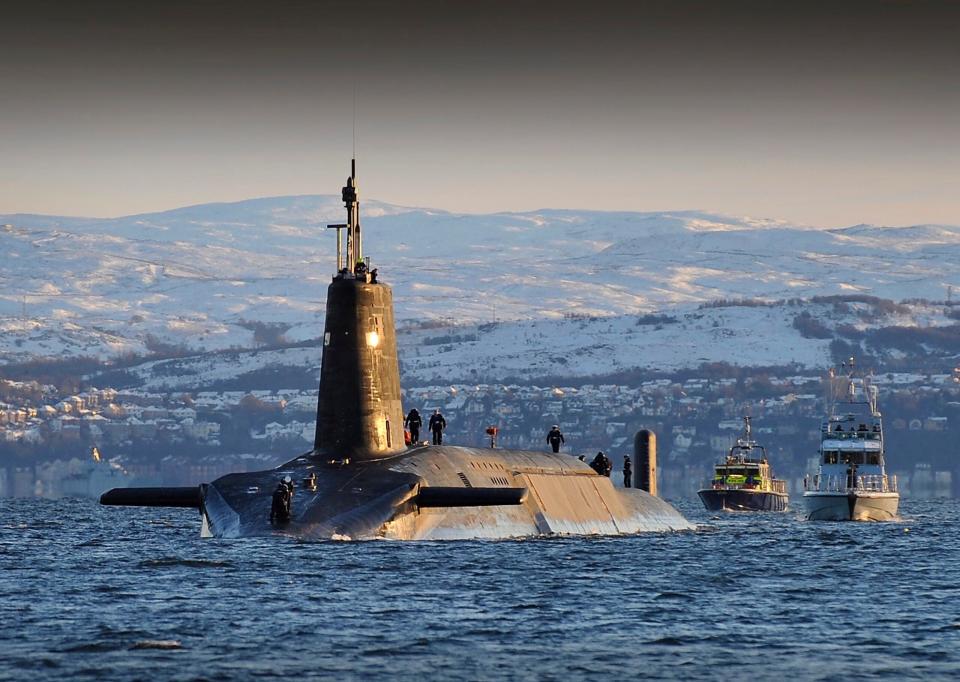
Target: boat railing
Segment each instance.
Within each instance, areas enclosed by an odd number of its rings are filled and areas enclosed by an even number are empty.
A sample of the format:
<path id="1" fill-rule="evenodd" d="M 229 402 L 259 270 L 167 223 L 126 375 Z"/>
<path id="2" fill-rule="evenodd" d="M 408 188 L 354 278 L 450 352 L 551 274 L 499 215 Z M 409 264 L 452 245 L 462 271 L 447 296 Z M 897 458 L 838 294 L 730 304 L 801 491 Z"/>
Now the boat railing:
<path id="1" fill-rule="evenodd" d="M 811 477 L 807 475 L 804 479 L 804 490 L 821 492 L 898 492 L 897 476 L 888 476 L 884 474 L 860 475 L 851 483 L 849 476 L 841 475 L 822 476 L 818 474 Z"/>
<path id="2" fill-rule="evenodd" d="M 786 494 L 786 480 L 766 480 L 760 483 L 753 483 L 749 482 L 739 483 L 732 483 L 724 481 L 712 480 L 707 481 L 701 488 L 707 488 L 731 490 L 738 490 L 740 489 L 761 492 L 770 492 Z"/>
<path id="3" fill-rule="evenodd" d="M 877 431 L 848 431 L 850 432 L 823 431 L 824 435 L 821 439 L 834 440 L 881 440 L 881 432 Z"/>

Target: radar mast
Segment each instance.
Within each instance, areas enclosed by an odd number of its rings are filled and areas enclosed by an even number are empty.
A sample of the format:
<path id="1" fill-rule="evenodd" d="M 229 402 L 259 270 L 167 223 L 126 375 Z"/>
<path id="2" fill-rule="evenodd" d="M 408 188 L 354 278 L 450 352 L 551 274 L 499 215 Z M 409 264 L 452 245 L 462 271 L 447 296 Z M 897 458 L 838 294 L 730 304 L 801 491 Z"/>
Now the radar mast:
<path id="1" fill-rule="evenodd" d="M 328 228 L 337 230 L 337 277 L 349 276 L 366 278 L 367 267 L 363 259 L 361 229 L 359 215 L 359 204 L 356 177 L 356 160 L 351 159 L 351 173 L 342 189 L 342 199 L 347 212 L 347 222 L 338 224 L 327 224 Z M 346 243 L 344 246 L 341 230 L 346 230 Z"/>

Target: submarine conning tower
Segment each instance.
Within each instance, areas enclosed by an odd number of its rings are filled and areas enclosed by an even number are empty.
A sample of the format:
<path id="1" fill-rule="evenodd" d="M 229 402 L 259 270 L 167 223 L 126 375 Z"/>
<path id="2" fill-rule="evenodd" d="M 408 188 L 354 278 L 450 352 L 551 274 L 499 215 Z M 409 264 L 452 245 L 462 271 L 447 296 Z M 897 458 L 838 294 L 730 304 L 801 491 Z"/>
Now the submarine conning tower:
<path id="1" fill-rule="evenodd" d="M 377 273 L 363 257 L 355 165 L 353 160 L 350 175 L 341 193 L 347 212 L 347 223 L 327 226 L 337 230 L 337 272 L 328 288 L 314 448 L 318 453 L 336 459 L 368 459 L 392 455 L 405 448 L 398 359 L 391 288 L 377 280 Z"/>

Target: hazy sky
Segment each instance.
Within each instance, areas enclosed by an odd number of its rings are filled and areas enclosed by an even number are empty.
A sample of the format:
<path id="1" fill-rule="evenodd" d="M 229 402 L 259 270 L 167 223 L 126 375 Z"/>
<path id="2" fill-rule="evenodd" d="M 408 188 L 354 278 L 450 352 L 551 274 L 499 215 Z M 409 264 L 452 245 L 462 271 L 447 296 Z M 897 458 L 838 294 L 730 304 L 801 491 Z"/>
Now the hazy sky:
<path id="1" fill-rule="evenodd" d="M 553 207 L 648 210 L 698 208 L 823 225 L 960 222 L 960 3 L 894 1 L 856 2 L 516 2 L 55 2 L 24 0 L 4 5 L 0 32 L 0 213 L 31 212 L 109 216 L 281 194 L 337 193 L 346 174 L 352 147 L 354 88 L 361 195 L 390 202 L 472 212 Z"/>

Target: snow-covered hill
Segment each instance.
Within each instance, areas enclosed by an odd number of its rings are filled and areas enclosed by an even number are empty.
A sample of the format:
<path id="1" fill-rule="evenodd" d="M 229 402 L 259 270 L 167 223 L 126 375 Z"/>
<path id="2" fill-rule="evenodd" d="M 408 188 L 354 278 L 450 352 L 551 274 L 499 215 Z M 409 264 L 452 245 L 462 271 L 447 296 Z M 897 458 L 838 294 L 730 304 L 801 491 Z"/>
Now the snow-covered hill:
<path id="1" fill-rule="evenodd" d="M 579 338 L 577 315 L 612 317 L 667 310 L 686 315 L 703 302 L 723 298 L 782 299 L 844 293 L 864 293 L 890 299 L 944 298 L 947 284 L 960 284 L 960 228 L 947 226 L 816 228 L 694 211 L 640 213 L 557 210 L 483 215 L 465 215 L 364 201 L 365 246 L 385 280 L 394 286 L 398 321 L 406 328 L 427 320 L 445 324 L 483 324 L 492 321 L 547 321 L 549 325 L 500 325 L 482 336 L 494 352 L 476 342 L 475 366 L 554 373 L 571 370 L 572 355 L 585 366 L 602 356 L 602 365 L 627 366 L 659 347 L 658 357 L 694 362 L 750 356 L 763 365 L 773 355 L 803 363 L 820 362 L 823 352 L 804 342 L 794 350 L 782 344 L 791 316 L 766 309 L 736 308 L 736 314 L 685 327 L 639 328 L 630 317 L 608 320 L 601 347 L 594 336 Z M 321 336 L 325 289 L 334 268 L 334 236 L 325 223 L 344 219 L 342 205 L 336 196 L 297 196 L 195 206 L 159 213 L 111 219 L 0 215 L 0 352 L 4 363 L 37 356 L 99 355 L 147 351 L 162 344 L 184 345 L 200 351 L 253 347 L 259 329 L 293 342 Z M 429 362 L 444 367 L 439 347 L 424 346 L 421 356 L 406 354 L 409 370 L 427 376 Z M 566 355 L 568 365 L 548 360 Z"/>
<path id="2" fill-rule="evenodd" d="M 471 325 L 401 328 L 398 339 L 404 385 L 517 381 L 534 383 L 547 378 L 558 380 L 607 377 L 635 370 L 667 373 L 714 363 L 725 363 L 745 367 L 769 367 L 795 365 L 820 371 L 831 363 L 831 337 L 860 336 L 882 327 L 950 330 L 955 336 L 957 320 L 944 316 L 944 306 L 920 303 L 896 305 L 824 300 L 794 300 L 765 305 L 736 303 L 695 309 L 680 305 L 664 313 L 640 316 L 570 317 L 559 320 L 532 320 Z M 218 387 L 310 388 L 318 381 L 321 355 L 319 344 L 302 347 L 207 354 L 145 363 L 125 370 L 129 383 L 154 391 L 192 391 Z M 815 320 L 805 332 L 797 326 L 796 319 L 805 316 Z M 896 346 L 884 351 L 899 357 Z"/>

